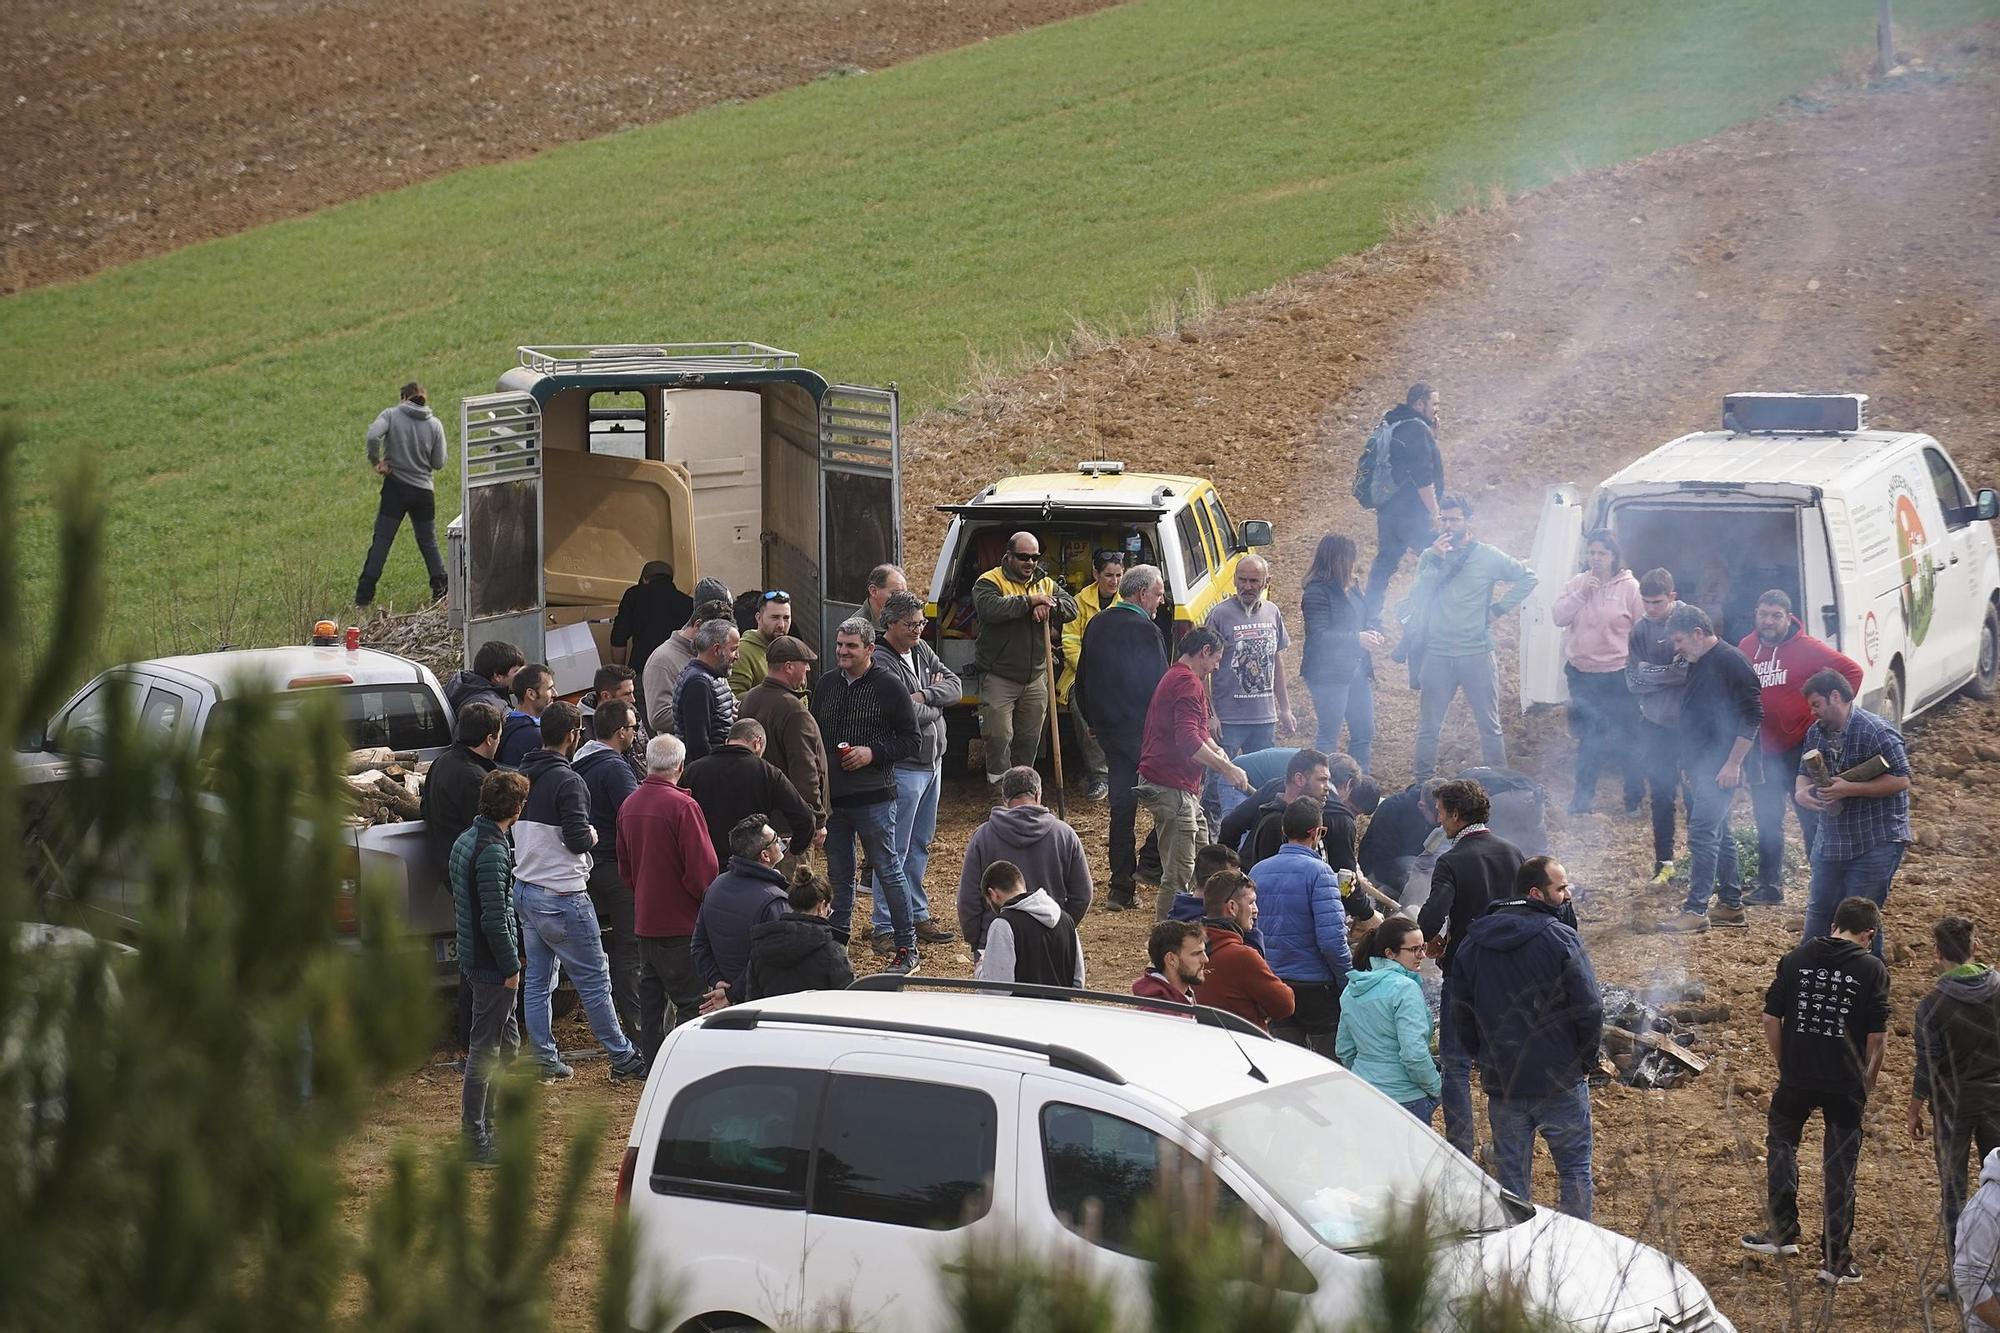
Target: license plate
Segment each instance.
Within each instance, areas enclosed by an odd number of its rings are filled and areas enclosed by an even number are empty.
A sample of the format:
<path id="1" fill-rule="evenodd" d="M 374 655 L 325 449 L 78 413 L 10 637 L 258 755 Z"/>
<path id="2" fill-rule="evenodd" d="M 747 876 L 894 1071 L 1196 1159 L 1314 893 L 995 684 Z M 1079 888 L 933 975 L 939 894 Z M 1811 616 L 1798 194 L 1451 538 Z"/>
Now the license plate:
<path id="1" fill-rule="evenodd" d="M 438 937 L 434 939 L 434 950 L 438 964 L 455 964 L 457 960 L 457 944 L 456 935 Z"/>

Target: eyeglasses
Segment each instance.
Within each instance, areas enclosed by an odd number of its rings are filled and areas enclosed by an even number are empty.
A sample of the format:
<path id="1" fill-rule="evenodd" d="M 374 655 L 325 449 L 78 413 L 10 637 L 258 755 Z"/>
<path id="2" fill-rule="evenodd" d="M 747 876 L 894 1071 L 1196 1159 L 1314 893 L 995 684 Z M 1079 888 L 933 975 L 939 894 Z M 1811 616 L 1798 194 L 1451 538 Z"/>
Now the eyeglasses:
<path id="1" fill-rule="evenodd" d="M 922 616 L 908 617 L 896 623 L 907 629 L 918 631 L 924 629 L 928 622 L 927 618 Z"/>
<path id="2" fill-rule="evenodd" d="M 789 592 L 782 590 L 766 590 L 761 593 L 761 600 L 765 603 L 777 602 L 782 603 L 788 603 L 792 600 Z"/>
<path id="3" fill-rule="evenodd" d="M 1420 937 L 1415 942 L 1399 947 L 1391 952 L 1398 955 L 1410 953 L 1422 953 L 1426 947 Z"/>

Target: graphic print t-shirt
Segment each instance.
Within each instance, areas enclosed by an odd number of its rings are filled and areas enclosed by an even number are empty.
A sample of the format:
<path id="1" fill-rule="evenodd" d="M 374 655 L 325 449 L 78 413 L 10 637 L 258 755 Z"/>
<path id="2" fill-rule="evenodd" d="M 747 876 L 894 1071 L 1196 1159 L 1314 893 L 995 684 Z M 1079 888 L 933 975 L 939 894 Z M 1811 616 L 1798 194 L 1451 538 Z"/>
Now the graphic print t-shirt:
<path id="1" fill-rule="evenodd" d="M 1274 723 L 1277 719 L 1275 684 L 1279 652 L 1290 645 L 1280 610 L 1266 599 L 1246 613 L 1238 598 L 1231 596 L 1210 612 L 1206 623 L 1223 636 L 1224 654 L 1215 678 L 1214 710 L 1221 722 L 1249 724 Z"/>
<path id="2" fill-rule="evenodd" d="M 1883 963 L 1853 942 L 1828 936 L 1807 942 L 1784 956 L 1766 996 L 1764 1012 L 1780 1020 L 1782 1027 L 1780 1081 L 1786 1086 L 1843 1093 L 1859 1097 L 1865 1094 L 1864 1064 L 1867 1036 L 1885 1031 L 1889 1008 L 1887 973 Z"/>

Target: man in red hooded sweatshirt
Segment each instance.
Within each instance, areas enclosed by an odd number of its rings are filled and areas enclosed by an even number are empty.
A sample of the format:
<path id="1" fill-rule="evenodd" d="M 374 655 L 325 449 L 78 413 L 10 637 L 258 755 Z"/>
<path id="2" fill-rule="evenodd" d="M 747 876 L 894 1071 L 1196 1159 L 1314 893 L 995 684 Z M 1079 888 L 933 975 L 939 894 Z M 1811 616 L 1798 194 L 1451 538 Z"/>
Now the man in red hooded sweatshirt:
<path id="1" fill-rule="evenodd" d="M 1806 633 L 1793 612 L 1790 596 L 1781 589 L 1771 589 L 1761 594 L 1755 610 L 1755 630 L 1737 645 L 1759 676 L 1763 714 L 1760 739 L 1761 776 L 1752 783 L 1751 792 L 1759 843 L 1757 885 L 1743 900 L 1749 905 L 1778 905 L 1783 903 L 1782 877 L 1785 809 L 1794 809 L 1807 849 L 1811 848 L 1818 816 L 1793 802 L 1792 793 L 1799 767 L 1804 735 L 1815 719 L 1799 687 L 1816 672 L 1829 667 L 1840 672 L 1858 694 L 1863 668 L 1830 645 Z"/>

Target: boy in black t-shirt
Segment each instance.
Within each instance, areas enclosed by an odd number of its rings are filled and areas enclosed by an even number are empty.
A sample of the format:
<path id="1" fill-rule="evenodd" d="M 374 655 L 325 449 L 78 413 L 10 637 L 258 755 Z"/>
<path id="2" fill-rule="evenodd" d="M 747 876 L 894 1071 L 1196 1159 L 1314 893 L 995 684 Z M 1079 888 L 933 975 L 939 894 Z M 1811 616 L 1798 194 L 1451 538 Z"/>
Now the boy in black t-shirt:
<path id="1" fill-rule="evenodd" d="M 1867 950 L 1881 923 L 1880 909 L 1869 899 L 1851 896 L 1838 904 L 1830 934 L 1801 944 L 1782 958 L 1765 1000 L 1763 1028 L 1780 1076 L 1771 1098 L 1767 1131 L 1768 1228 L 1742 1237 L 1743 1248 L 1768 1255 L 1798 1254 L 1797 1152 L 1805 1120 L 1818 1108 L 1824 1123 L 1824 1236 L 1820 1281 L 1835 1285 L 1858 1284 L 1862 1276 L 1850 1253 L 1856 1176 L 1865 1103 L 1881 1067 L 1889 1007 L 1886 967 Z"/>

